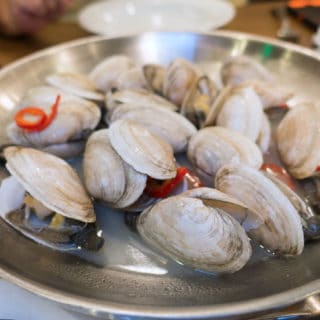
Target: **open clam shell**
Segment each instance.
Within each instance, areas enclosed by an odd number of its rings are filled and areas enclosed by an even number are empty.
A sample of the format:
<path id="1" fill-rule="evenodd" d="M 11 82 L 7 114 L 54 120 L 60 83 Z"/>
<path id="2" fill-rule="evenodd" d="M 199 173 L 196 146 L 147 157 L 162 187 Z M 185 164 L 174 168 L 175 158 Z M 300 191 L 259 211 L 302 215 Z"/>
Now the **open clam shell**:
<path id="1" fill-rule="evenodd" d="M 112 123 L 108 132 L 109 138 L 112 146 L 125 162 L 132 166 L 138 172 L 146 174 L 151 177 L 162 180 L 175 177 L 176 173 L 176 165 L 171 146 L 159 137 L 153 134 L 146 128 L 132 121 L 124 119 L 121 119 Z"/>
<path id="2" fill-rule="evenodd" d="M 273 174 L 266 171 L 265 170 L 264 175 L 268 177 L 287 197 L 300 215 L 304 233 L 305 239 L 309 240 L 310 239 L 316 239 L 320 238 L 320 215 L 315 214 L 312 207 L 308 204 L 295 192 Z"/>
<path id="3" fill-rule="evenodd" d="M 142 69 L 143 69 L 143 73 L 146 81 L 147 81 L 148 85 L 156 94 L 163 95 L 163 85 L 164 81 L 165 69 L 163 66 L 155 64 L 145 64 Z"/>
<path id="4" fill-rule="evenodd" d="M 67 162 L 59 158 L 41 151 L 29 148 L 15 147 L 9 147 L 4 150 L 4 154 L 7 161 L 6 167 L 9 171 L 35 199 L 42 203 L 46 207 L 59 214 L 83 222 L 94 222 L 96 219 L 92 203 L 82 184 L 80 179 L 76 173 Z"/>
<path id="5" fill-rule="evenodd" d="M 221 168 L 216 175 L 215 184 L 216 188 L 242 201 L 263 223 L 255 229 L 250 230 L 249 234 L 267 248 L 275 251 L 280 254 L 287 255 L 298 255 L 302 253 L 304 246 L 304 242 L 302 226 L 300 217 L 297 211 L 285 194 L 269 179 L 257 170 L 244 165 L 227 165 Z"/>
<path id="6" fill-rule="evenodd" d="M 283 161 L 291 175 L 298 179 L 306 178 L 314 175 L 318 175 L 317 168 L 320 163 L 320 125 L 319 121 L 320 117 L 320 107 L 315 104 L 309 103 L 302 103 L 289 110 L 280 123 L 276 131 L 276 136 L 277 144 L 281 159 Z"/>
<path id="7" fill-rule="evenodd" d="M 187 154 L 189 160 L 197 170 L 200 175 L 208 182 L 212 185 L 213 183 L 213 179 L 219 169 L 226 164 L 234 164 L 243 163 L 257 169 L 261 167 L 263 161 L 261 152 L 257 146 L 250 140 L 246 137 L 238 133 L 238 134 L 226 128 L 218 127 L 207 127 L 199 131 L 190 139 Z"/>
<path id="8" fill-rule="evenodd" d="M 81 74 L 73 73 L 57 73 L 55 74 L 51 74 L 46 77 L 46 82 L 50 85 L 54 86 L 63 91 L 77 96 L 86 99 L 98 101 L 104 101 L 104 95 L 98 92 L 93 81 L 86 76 Z"/>
<path id="9" fill-rule="evenodd" d="M 125 90 L 121 90 L 107 93 L 105 102 L 108 114 L 107 113 L 107 117 L 110 117 L 112 113 L 117 107 L 118 105 L 122 104 L 126 104 L 133 105 L 139 107 L 147 107 L 151 108 L 155 106 L 156 107 L 168 108 L 169 109 L 175 111 L 179 108 L 167 100 L 161 97 L 146 90 L 142 89 L 127 89 Z"/>
<path id="10" fill-rule="evenodd" d="M 92 134 L 88 140 L 85 152 L 83 165 L 85 184 L 88 191 L 94 198 L 104 201 L 109 205 L 116 208 L 124 208 L 133 204 L 142 194 L 146 184 L 147 176 L 138 172 L 124 162 L 111 145 L 108 134 L 108 129 L 103 129 Z"/>
<path id="11" fill-rule="evenodd" d="M 194 84 L 200 74 L 200 70 L 193 64 L 189 61 L 185 59 L 181 58 L 177 58 L 171 62 L 171 63 L 165 71 L 163 87 L 163 92 L 166 97 L 177 106 L 181 106 L 183 100 L 187 93 L 191 88 Z"/>
<path id="12" fill-rule="evenodd" d="M 112 112 L 110 121 L 111 123 L 119 119 L 128 119 L 146 127 L 153 133 L 161 138 L 171 145 L 175 153 L 186 151 L 188 142 L 192 135 L 197 131 L 193 124 L 181 115 L 166 108 L 155 106 L 151 108 L 149 107 L 138 107 L 126 104 L 122 104 Z M 157 119 L 155 120 L 155 113 Z"/>
<path id="13" fill-rule="evenodd" d="M 181 107 L 181 113 L 194 124 L 197 128 L 201 128 L 204 124 L 211 109 L 218 93 L 217 85 L 207 76 L 202 76 L 198 78 L 198 79 L 186 94 L 183 100 Z"/>
<path id="14" fill-rule="evenodd" d="M 182 195 L 171 197 L 161 201 L 142 212 L 137 221 L 137 228 L 140 235 L 152 246 L 156 248 L 166 255 L 179 262 L 190 266 L 197 269 L 220 273 L 232 273 L 238 271 L 246 264 L 250 257 L 252 252 L 249 240 L 244 230 L 238 222 L 223 209 L 207 205 L 202 201 L 201 196 L 197 197 L 189 196 L 187 193 Z M 201 188 L 197 192 L 201 194 Z"/>

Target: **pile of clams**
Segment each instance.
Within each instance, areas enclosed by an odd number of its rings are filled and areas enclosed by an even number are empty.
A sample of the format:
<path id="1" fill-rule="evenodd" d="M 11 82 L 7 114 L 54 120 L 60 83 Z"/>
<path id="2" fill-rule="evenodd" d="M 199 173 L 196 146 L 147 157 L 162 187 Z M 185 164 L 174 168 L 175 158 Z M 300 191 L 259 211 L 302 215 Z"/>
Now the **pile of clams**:
<path id="1" fill-rule="evenodd" d="M 47 75 L 45 83 L 26 92 L 16 108 L 17 114 L 7 126 L 7 141 L 2 144 L 2 156 L 5 164 L 0 173 L 0 215 L 3 220 L 27 237 L 56 250 L 99 250 L 103 244 L 103 231 L 96 222 L 95 201 L 131 216 L 135 230 L 146 244 L 161 254 L 189 267 L 215 273 L 232 273 L 241 269 L 249 262 L 253 252 L 252 245 L 257 244 L 277 256 L 293 256 L 302 254 L 306 241 L 320 238 L 320 217 L 319 213 L 320 185 L 318 178 L 320 170 L 320 107 L 312 102 L 301 103 L 289 108 L 287 102 L 293 95 L 291 91 L 277 82 L 276 76 L 255 60 L 244 56 L 231 57 L 222 63 L 219 84 L 198 65 L 179 57 L 166 66 L 155 64 L 138 65 L 127 55 L 115 55 L 100 61 L 88 75 L 66 72 Z M 75 157 L 81 161 L 80 169 L 74 170 L 69 159 Z M 43 122 L 36 123 L 40 108 L 45 115 Z M 279 110 L 276 121 L 270 122 L 274 110 Z M 53 105 L 58 96 L 59 105 Z"/>

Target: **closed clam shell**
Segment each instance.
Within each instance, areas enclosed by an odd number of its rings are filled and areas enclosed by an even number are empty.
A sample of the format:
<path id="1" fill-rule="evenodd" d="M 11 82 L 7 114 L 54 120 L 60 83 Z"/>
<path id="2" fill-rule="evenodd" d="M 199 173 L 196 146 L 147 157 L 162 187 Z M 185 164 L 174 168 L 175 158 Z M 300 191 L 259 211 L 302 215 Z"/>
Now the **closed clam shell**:
<path id="1" fill-rule="evenodd" d="M 64 73 L 59 73 L 51 74 L 46 77 L 46 82 L 50 85 L 54 86 L 63 91 L 68 93 L 73 94 L 82 98 L 92 100 L 103 101 L 105 96 L 98 92 L 93 81 L 86 76 L 81 74 L 75 73 Z"/>
<path id="2" fill-rule="evenodd" d="M 115 55 L 108 57 L 95 66 L 93 70 L 90 72 L 89 77 L 95 84 L 97 88 L 103 92 L 106 92 L 116 85 L 117 80 L 120 75 L 124 72 L 131 68 L 135 65 L 132 59 L 124 55 Z"/>
<path id="3" fill-rule="evenodd" d="M 250 236 L 255 239 L 268 249 L 273 250 L 280 254 L 287 255 L 298 255 L 302 253 L 304 245 L 303 231 L 301 221 L 297 211 L 285 194 L 269 179 L 257 170 L 244 165 L 227 165 L 221 168 L 216 175 L 215 184 L 216 188 L 242 201 L 263 223 L 255 229 L 249 231 Z"/>
<path id="4" fill-rule="evenodd" d="M 120 208 L 126 207 L 134 203 L 140 196 L 142 194 L 146 184 L 146 175 L 137 172 L 123 161 L 110 144 L 108 133 L 108 128 L 94 132 L 90 137 L 87 142 L 84 158 L 83 166 L 85 185 L 89 193 L 95 198 L 103 201 L 113 207 Z"/>
<path id="5" fill-rule="evenodd" d="M 137 228 L 140 235 L 152 246 L 156 248 L 166 255 L 179 262 L 190 266 L 197 269 L 220 273 L 232 273 L 241 269 L 247 262 L 251 255 L 251 246 L 247 236 L 244 230 L 238 222 L 231 216 L 221 209 L 208 206 L 200 199 L 183 195 L 171 197 L 157 203 L 153 206 L 143 211 L 139 217 L 137 223 Z"/>
<path id="6" fill-rule="evenodd" d="M 221 77 L 224 84 L 226 85 L 228 84 L 237 85 L 245 81 L 250 80 L 256 79 L 270 82 L 274 80 L 271 72 L 267 70 L 264 66 L 255 60 L 250 57 L 246 56 L 234 56 L 236 57 L 231 57 L 226 60 L 223 64 L 221 70 Z"/>
<path id="7" fill-rule="evenodd" d="M 168 109 L 155 106 L 151 108 L 149 107 L 138 107 L 126 104 L 122 104 L 113 112 L 110 119 L 111 123 L 119 119 L 126 119 L 134 121 L 146 127 L 153 133 L 157 135 L 171 145 L 175 153 L 176 152 L 182 152 L 186 150 L 188 142 L 192 135 L 197 131 L 193 124 L 181 115 Z M 155 116 L 157 120 L 155 122 Z"/>
<path id="8" fill-rule="evenodd" d="M 223 165 L 231 163 L 233 164 L 242 163 L 253 167 L 257 169 L 261 167 L 263 161 L 261 152 L 257 146 L 246 137 L 229 129 L 220 127 L 207 127 L 197 132 L 190 140 L 188 147 L 187 155 L 189 160 L 202 176 L 203 176 L 208 180 L 213 182 L 212 178 Z"/>
<path id="9" fill-rule="evenodd" d="M 309 103 L 302 103 L 289 110 L 280 123 L 276 131 L 276 140 L 281 159 L 283 161 L 291 175 L 298 179 L 302 179 L 308 177 L 319 174 L 316 170 L 320 163 L 320 155 L 319 151 L 320 147 L 320 107 L 315 104 Z"/>
<path id="10" fill-rule="evenodd" d="M 185 96 L 199 76 L 200 72 L 196 66 L 189 61 L 185 59 L 181 58 L 176 58 L 168 67 L 165 72 L 164 79 L 163 88 L 163 92 L 166 97 L 177 106 L 181 105 Z"/>
<path id="11" fill-rule="evenodd" d="M 113 147 L 123 160 L 133 167 L 137 171 L 145 174 L 156 179 L 169 179 L 175 177 L 176 173 L 176 165 L 171 146 L 159 137 L 153 134 L 146 128 L 132 121 L 124 119 L 121 119 L 112 123 L 108 132 L 110 141 Z"/>
<path id="12" fill-rule="evenodd" d="M 229 97 L 227 97 L 217 117 L 216 122 L 217 126 L 225 127 L 240 133 L 244 135 L 254 142 L 256 141 L 258 137 L 261 130 L 263 113 L 263 108 L 261 102 L 259 98 L 255 92 L 250 86 L 245 88 L 237 89 L 232 92 Z"/>
<path id="13" fill-rule="evenodd" d="M 9 147 L 4 150 L 4 154 L 7 161 L 6 167 L 10 172 L 34 198 L 53 211 L 66 217 L 85 222 L 94 222 L 96 219 L 92 203 L 82 184 L 80 179 L 76 173 L 67 162 L 57 157 L 41 151 L 30 148 L 16 147 Z"/>
<path id="14" fill-rule="evenodd" d="M 100 120 L 101 112 L 98 106 L 91 102 L 74 96 L 62 95 L 57 114 L 51 124 L 43 130 L 34 132 L 27 131 L 17 126 L 15 122 L 9 124 L 6 131 L 8 138 L 11 143 L 28 147 L 43 148 L 53 145 L 57 145 L 82 140 L 87 137 L 88 133 L 92 131 L 97 125 Z M 49 114 L 56 97 L 52 96 L 53 99 L 49 103 L 37 104 L 35 105 L 41 105 L 44 111 Z"/>

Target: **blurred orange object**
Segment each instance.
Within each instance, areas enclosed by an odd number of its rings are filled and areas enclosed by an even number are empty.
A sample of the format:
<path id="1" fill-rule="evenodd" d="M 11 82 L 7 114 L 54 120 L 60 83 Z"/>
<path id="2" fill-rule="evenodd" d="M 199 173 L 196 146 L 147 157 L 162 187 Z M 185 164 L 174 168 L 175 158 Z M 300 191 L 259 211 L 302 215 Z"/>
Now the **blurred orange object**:
<path id="1" fill-rule="evenodd" d="M 320 0 L 291 0 L 289 1 L 288 2 L 288 6 L 292 8 L 302 8 L 307 6 L 316 7 L 320 7 Z"/>

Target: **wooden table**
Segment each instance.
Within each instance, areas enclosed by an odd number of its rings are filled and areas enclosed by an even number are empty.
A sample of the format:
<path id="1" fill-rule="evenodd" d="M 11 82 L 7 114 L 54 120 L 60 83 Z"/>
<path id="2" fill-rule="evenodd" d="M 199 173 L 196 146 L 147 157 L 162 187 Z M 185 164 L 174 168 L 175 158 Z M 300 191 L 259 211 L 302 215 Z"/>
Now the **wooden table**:
<path id="1" fill-rule="evenodd" d="M 0 36 L 0 66 L 3 66 L 17 59 L 41 49 L 67 41 L 72 40 L 92 35 L 84 30 L 75 22 L 68 22 L 58 21 L 48 25 L 33 35 L 15 38 Z M 279 20 L 271 15 L 271 8 L 282 6 L 279 2 L 263 2 L 261 3 L 254 3 L 237 9 L 235 18 L 227 25 L 222 28 L 225 30 L 231 30 L 252 33 L 265 36 L 275 37 L 280 24 Z M 311 47 L 311 40 L 312 30 L 307 27 L 295 18 L 291 18 L 291 23 L 294 30 L 298 32 L 300 36 L 300 44 L 307 47 Z"/>

